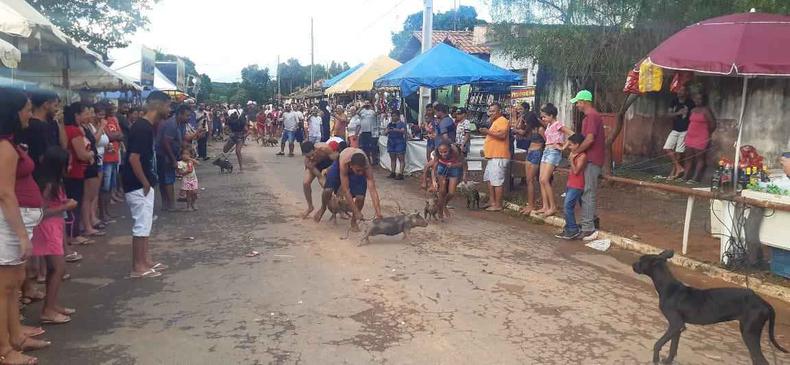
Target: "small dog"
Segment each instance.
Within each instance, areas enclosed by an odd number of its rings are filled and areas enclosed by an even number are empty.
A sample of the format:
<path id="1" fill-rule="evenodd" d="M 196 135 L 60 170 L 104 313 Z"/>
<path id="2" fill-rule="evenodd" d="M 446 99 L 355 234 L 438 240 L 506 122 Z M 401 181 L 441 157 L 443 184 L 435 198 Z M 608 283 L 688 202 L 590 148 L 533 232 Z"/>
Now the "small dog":
<path id="1" fill-rule="evenodd" d="M 434 219 L 432 220 L 439 221 L 437 216 L 439 212 L 439 203 L 438 194 L 434 192 L 430 197 L 426 199 L 426 204 L 424 210 L 424 214 L 426 221 L 429 217 Z"/>
<path id="2" fill-rule="evenodd" d="M 673 250 L 666 250 L 657 255 L 643 255 L 632 267 L 635 273 L 649 276 L 653 282 L 659 297 L 659 308 L 669 322 L 669 327 L 666 332 L 656 343 L 653 350 L 653 363 L 658 363 L 660 351 L 667 341 L 672 340 L 669 355 L 662 363 L 671 364 L 676 355 L 681 332 L 685 329 L 685 323 L 705 325 L 734 320 L 739 320 L 743 341 L 747 346 L 753 364 L 769 365 L 762 352 L 760 343 L 761 334 L 767 320 L 769 325 L 768 332 L 771 343 L 782 352 L 788 352 L 777 343 L 774 333 L 775 319 L 775 311 L 771 305 L 749 289 L 741 288 L 726 288 L 698 289 L 686 286 L 675 278 L 669 270 L 666 261 L 674 255 Z"/>
<path id="3" fill-rule="evenodd" d="M 212 164 L 216 166 L 220 167 L 220 173 L 229 173 L 229 174 L 233 172 L 233 165 L 227 158 L 219 157 Z"/>
<path id="4" fill-rule="evenodd" d="M 271 147 L 276 147 L 279 145 L 279 141 L 277 138 L 273 137 L 268 137 L 265 141 L 265 145 L 267 145 Z"/>

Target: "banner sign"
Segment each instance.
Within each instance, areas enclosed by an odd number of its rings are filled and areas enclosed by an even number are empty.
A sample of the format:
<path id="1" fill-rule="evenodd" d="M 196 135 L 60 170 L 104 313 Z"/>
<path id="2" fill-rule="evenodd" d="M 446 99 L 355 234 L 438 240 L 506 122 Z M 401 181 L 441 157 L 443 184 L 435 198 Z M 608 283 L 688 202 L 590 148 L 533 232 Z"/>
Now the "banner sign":
<path id="1" fill-rule="evenodd" d="M 140 82 L 142 87 L 146 88 L 153 88 L 154 84 L 155 63 L 156 52 L 148 47 L 142 46 L 141 49 L 141 71 Z"/>

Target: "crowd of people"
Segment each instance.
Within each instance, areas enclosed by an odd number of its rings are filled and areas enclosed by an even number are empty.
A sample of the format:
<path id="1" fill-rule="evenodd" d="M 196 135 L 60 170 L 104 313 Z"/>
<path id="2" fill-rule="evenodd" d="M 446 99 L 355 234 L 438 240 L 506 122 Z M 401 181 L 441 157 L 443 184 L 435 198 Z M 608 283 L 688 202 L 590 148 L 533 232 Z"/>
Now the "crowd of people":
<path id="1" fill-rule="evenodd" d="M 51 343 L 38 338 L 46 333 L 43 327 L 22 326 L 20 312 L 23 306 L 35 301 L 43 301 L 38 319 L 42 325 L 69 323 L 77 310 L 60 304 L 59 298 L 62 282 L 69 279 L 66 263 L 84 259 L 73 247 L 86 247 L 107 234 L 107 227 L 117 222 L 110 206 L 126 203 L 133 221 L 131 278 L 158 277 L 168 266 L 151 258 L 148 243 L 154 217 L 154 187 L 159 185 L 163 212 L 174 211 L 176 202 L 183 199 L 185 207 L 179 211 L 194 211 L 199 189 L 195 166 L 202 160 L 207 160 L 207 141 L 210 135 L 221 136 L 215 129 L 213 110 L 189 100 L 176 104 L 163 92 L 151 92 L 142 106 L 133 106 L 127 102 L 79 102 L 63 105 L 57 93 L 44 90 L 28 92 L 10 88 L 0 88 L 0 162 L 4 167 L 0 173 L 0 280 L 4 294 L 0 298 L 0 362 L 12 364 L 32 364 L 38 361 L 22 352 L 48 347 Z M 180 195 L 176 195 L 174 186 L 180 178 Z M 44 284 L 43 292 L 36 283 Z"/>
<path id="2" fill-rule="evenodd" d="M 445 218 L 459 183 L 468 180 L 468 159 L 473 132 L 484 137 L 483 155 L 486 161 L 483 179 L 488 185 L 488 211 L 503 210 L 503 188 L 516 147 L 526 151 L 527 203 L 521 213 L 551 216 L 559 211 L 552 188 L 552 174 L 562 159 L 563 150 L 569 149 L 570 172 L 564 197 L 566 226 L 557 238 L 595 240 L 595 198 L 604 157 L 603 121 L 592 104 L 592 93 L 583 89 L 570 101 L 585 115 L 579 135 L 557 119 L 558 109 L 549 102 L 533 112 L 527 102 L 505 110 L 497 102 L 490 105 L 483 121 L 469 121 L 466 110 L 437 103 L 427 105 L 422 123 L 407 121 L 398 109 L 376 99 L 334 105 L 324 101 L 311 105 L 304 103 L 265 106 L 250 102 L 245 105 L 224 104 L 207 106 L 190 99 L 175 104 L 167 94 L 152 91 L 140 108 L 125 102 L 75 102 L 64 106 L 56 93 L 46 91 L 24 92 L 3 87 L 0 99 L 0 164 L 11 167 L 0 172 L 0 239 L 0 276 L 6 295 L 0 298 L 0 314 L 0 355 L 15 363 L 35 360 L 19 351 L 46 347 L 50 343 L 36 338 L 44 329 L 20 325 L 19 304 L 42 300 L 41 324 L 66 324 L 77 311 L 59 304 L 58 295 L 63 280 L 69 279 L 65 264 L 83 259 L 72 247 L 90 245 L 115 221 L 110 206 L 126 202 L 133 222 L 131 279 L 159 277 L 169 266 L 151 259 L 148 241 L 154 219 L 155 190 L 158 184 L 162 212 L 195 211 L 199 188 L 196 165 L 209 159 L 207 145 L 209 139 L 225 142 L 218 161 L 235 149 L 239 173 L 243 172 L 242 148 L 248 143 L 280 142 L 279 156 L 293 156 L 297 143 L 304 158 L 305 174 L 303 184 L 307 207 L 302 217 L 320 221 L 334 199 L 348 202 L 352 230 L 356 230 L 369 191 L 376 218 L 383 217 L 373 171 L 385 149 L 391 165 L 389 179 L 404 180 L 406 146 L 409 140 L 427 140 L 426 162 L 420 181 L 422 188 L 438 196 L 438 217 Z M 313 206 L 312 183 L 317 179 L 322 189 L 319 210 Z M 578 203 L 582 206 L 581 219 L 577 225 L 573 210 Z M 536 192 L 540 191 L 542 207 L 538 209 Z M 44 293 L 35 286 L 36 282 L 45 283 Z M 386 138 L 386 149 L 380 148 L 380 138 Z M 185 208 L 175 207 L 182 200 Z"/>

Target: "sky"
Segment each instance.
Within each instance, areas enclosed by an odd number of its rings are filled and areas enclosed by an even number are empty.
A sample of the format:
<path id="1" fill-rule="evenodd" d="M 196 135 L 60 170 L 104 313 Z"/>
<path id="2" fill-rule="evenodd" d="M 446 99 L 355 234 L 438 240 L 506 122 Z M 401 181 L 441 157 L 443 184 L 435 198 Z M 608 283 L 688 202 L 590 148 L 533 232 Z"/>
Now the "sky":
<path id="1" fill-rule="evenodd" d="M 333 60 L 347 62 L 352 66 L 389 52 L 392 47 L 391 32 L 401 30 L 403 22 L 409 14 L 422 10 L 423 0 L 223 0 L 219 1 L 161 0 L 149 14 L 151 23 L 146 31 L 140 31 L 130 38 L 132 43 L 127 49 L 110 51 L 110 57 L 119 60 L 139 59 L 140 44 L 194 60 L 198 72 L 207 74 L 215 81 L 227 82 L 240 81 L 240 70 L 250 64 L 257 64 L 275 71 L 278 54 L 282 63 L 289 58 L 296 58 L 303 64 L 310 64 L 310 17 L 314 19 L 315 64 L 327 64 Z M 480 19 L 490 21 L 488 0 L 434 0 L 434 12 L 451 10 L 457 4 L 476 7 Z"/>

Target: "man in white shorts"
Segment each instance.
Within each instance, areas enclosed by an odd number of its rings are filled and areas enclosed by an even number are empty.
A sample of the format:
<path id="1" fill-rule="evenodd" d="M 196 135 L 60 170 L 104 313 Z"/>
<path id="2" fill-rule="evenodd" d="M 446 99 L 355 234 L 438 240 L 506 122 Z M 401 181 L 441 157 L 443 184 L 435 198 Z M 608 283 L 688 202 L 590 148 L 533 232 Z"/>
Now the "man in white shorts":
<path id="1" fill-rule="evenodd" d="M 682 155 L 685 151 L 685 139 L 689 124 L 689 118 L 690 112 L 695 106 L 689 97 L 686 86 L 682 86 L 677 93 L 677 98 L 673 99 L 668 114 L 669 117 L 673 118 L 673 125 L 672 130 L 669 135 L 663 148 L 666 153 L 673 163 L 673 167 L 668 179 L 676 179 L 684 175 L 685 171 L 681 163 L 682 159 Z"/>
<path id="2" fill-rule="evenodd" d="M 133 222 L 132 234 L 133 258 L 133 264 L 130 276 L 134 278 L 147 278 L 161 276 L 160 270 L 167 269 L 167 265 L 160 263 L 154 264 L 150 256 L 148 245 L 149 237 L 152 229 L 155 194 L 153 187 L 157 185 L 153 148 L 154 143 L 155 127 L 160 121 L 166 119 L 170 112 L 170 98 L 165 94 L 159 91 L 154 91 L 147 97 L 144 116 L 133 124 L 130 130 L 122 172 L 126 202 L 130 209 Z"/>
<path id="3" fill-rule="evenodd" d="M 508 139 L 509 129 L 509 122 L 501 113 L 501 105 L 498 103 L 494 103 L 489 106 L 488 113 L 490 128 L 478 128 L 481 134 L 485 135 L 484 150 L 484 155 L 487 160 L 486 168 L 483 180 L 489 183 L 489 199 L 487 211 L 499 211 L 503 210 L 503 185 L 507 179 L 508 165 L 511 157 Z"/>

